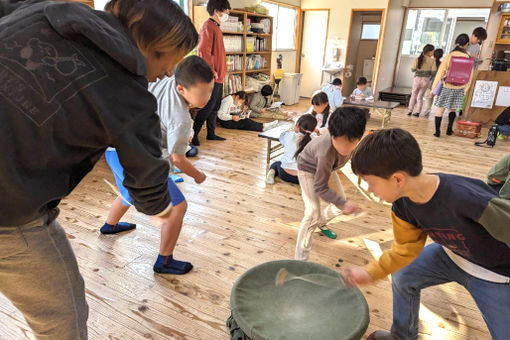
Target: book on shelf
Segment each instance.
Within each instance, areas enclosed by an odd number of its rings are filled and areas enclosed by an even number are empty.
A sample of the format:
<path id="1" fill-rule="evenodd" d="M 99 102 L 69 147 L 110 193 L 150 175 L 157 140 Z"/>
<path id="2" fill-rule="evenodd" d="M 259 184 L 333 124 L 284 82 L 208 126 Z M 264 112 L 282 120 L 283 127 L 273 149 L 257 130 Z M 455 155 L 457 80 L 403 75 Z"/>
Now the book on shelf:
<path id="1" fill-rule="evenodd" d="M 231 72 L 242 71 L 243 61 L 243 56 L 241 55 L 226 55 L 227 72 Z"/>
<path id="2" fill-rule="evenodd" d="M 248 53 L 253 52 L 259 52 L 266 51 L 266 40 L 265 38 L 251 37 L 247 37 L 246 40 L 246 48 Z"/>
<path id="3" fill-rule="evenodd" d="M 223 40 L 225 49 L 225 51 L 230 52 L 243 52 L 243 42 L 242 44 L 243 37 L 241 36 L 223 36 Z"/>
<path id="4" fill-rule="evenodd" d="M 229 95 L 242 90 L 242 82 L 241 77 L 242 76 L 238 75 L 227 74 L 224 79 L 223 88 L 223 96 Z"/>
<path id="5" fill-rule="evenodd" d="M 261 56 L 262 55 L 251 55 L 246 57 L 246 70 L 250 70 L 263 69 L 267 66 L 267 60 L 266 58 Z"/>

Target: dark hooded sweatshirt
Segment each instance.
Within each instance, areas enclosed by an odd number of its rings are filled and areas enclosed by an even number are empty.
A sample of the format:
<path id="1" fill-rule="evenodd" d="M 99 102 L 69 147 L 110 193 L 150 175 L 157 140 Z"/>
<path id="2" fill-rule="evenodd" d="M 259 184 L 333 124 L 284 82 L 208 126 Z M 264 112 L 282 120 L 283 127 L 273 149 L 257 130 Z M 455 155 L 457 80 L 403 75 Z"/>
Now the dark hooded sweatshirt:
<path id="1" fill-rule="evenodd" d="M 137 210 L 149 215 L 159 214 L 170 205 L 167 181 L 169 166 L 167 161 L 161 158 L 160 141 L 160 126 L 155 98 L 147 91 L 146 68 L 145 61 L 128 30 L 111 14 L 95 10 L 78 3 L 34 2 L 10 3 L 0 0 L 0 226 L 15 226 L 31 221 L 58 205 L 59 201 L 70 193 L 95 164 L 108 146 L 116 147 L 125 175 L 124 184 L 132 197 Z"/>

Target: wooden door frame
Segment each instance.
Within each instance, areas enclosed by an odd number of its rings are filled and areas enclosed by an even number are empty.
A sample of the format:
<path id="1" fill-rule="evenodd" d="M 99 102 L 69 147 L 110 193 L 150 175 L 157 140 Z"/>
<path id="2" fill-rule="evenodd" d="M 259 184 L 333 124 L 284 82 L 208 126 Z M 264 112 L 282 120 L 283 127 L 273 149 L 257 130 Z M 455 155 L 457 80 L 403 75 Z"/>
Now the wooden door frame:
<path id="1" fill-rule="evenodd" d="M 320 11 L 326 11 L 328 16 L 326 25 L 327 25 L 326 29 L 326 33 L 324 45 L 323 58 L 321 68 L 321 81 L 320 79 L 321 85 L 324 77 L 324 73 L 322 70 L 322 65 L 324 65 L 326 54 L 326 50 L 329 31 L 330 12 L 330 8 L 324 8 L 310 9 L 301 9 L 299 17 L 299 23 L 297 32 L 299 33 L 299 37 L 298 44 L 296 56 L 296 72 L 300 72 L 300 57 L 302 53 L 302 46 L 303 30 L 304 26 L 303 24 L 304 16 L 303 12 Z"/>
<path id="2" fill-rule="evenodd" d="M 382 49 L 384 41 L 384 35 L 388 14 L 389 11 L 384 8 L 352 8 L 349 23 L 349 29 L 347 38 L 347 42 L 345 56 L 345 66 L 347 66 L 347 59 L 349 51 L 350 38 L 353 21 L 353 17 L 356 12 L 381 12 L 381 16 L 379 37 L 377 46 L 376 50 L 374 70 L 373 73 L 371 86 L 375 96 L 376 90 L 377 82 L 379 74 L 380 64 L 382 53 Z M 346 82 L 345 81 L 345 71 L 342 77 L 342 83 Z M 388 1 L 388 7 L 389 5 L 389 0 Z"/>

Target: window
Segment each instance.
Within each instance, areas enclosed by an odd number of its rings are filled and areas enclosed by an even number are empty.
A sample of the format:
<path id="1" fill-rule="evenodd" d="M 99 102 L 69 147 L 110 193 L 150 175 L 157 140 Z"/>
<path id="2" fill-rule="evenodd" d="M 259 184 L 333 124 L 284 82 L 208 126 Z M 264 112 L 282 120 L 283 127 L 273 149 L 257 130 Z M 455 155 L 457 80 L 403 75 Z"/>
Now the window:
<path id="1" fill-rule="evenodd" d="M 442 48 L 447 54 L 453 48 L 454 42 L 457 35 L 461 33 L 466 33 L 470 36 L 473 29 L 479 26 L 485 27 L 489 16 L 490 9 L 484 8 L 472 9 L 411 9 L 408 11 L 406 24 L 403 32 L 401 54 L 404 55 L 416 55 L 420 54 L 422 49 L 425 44 L 431 44 L 438 48 Z"/>
<path id="2" fill-rule="evenodd" d="M 188 0 L 172 0 L 175 2 L 180 6 L 187 15 L 189 15 L 188 2 Z"/>
<path id="3" fill-rule="evenodd" d="M 294 50 L 295 48 L 296 25 L 297 21 L 297 9 L 263 1 L 261 4 L 268 9 L 268 15 L 273 17 L 273 29 L 272 27 L 273 36 L 272 47 L 273 51 L 288 50 Z"/>
<path id="4" fill-rule="evenodd" d="M 362 28 L 361 39 L 364 40 L 378 40 L 379 38 L 380 27 L 380 23 L 363 23 Z"/>

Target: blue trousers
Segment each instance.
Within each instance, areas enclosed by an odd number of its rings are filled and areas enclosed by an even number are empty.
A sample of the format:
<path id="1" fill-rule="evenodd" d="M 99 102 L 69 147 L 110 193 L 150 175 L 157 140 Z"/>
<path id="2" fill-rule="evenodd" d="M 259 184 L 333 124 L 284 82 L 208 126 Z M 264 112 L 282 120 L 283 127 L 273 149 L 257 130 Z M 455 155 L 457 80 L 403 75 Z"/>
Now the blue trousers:
<path id="1" fill-rule="evenodd" d="M 404 340 L 416 340 L 418 336 L 418 329 L 420 298 L 421 290 L 428 287 L 454 281 L 466 288 L 475 301 L 494 340 L 508 339 L 510 335 L 510 283 L 494 283 L 475 278 L 458 267 L 449 257 L 440 245 L 434 243 L 425 247 L 421 254 L 411 264 L 392 275 L 393 305 L 393 322 L 391 333 L 398 338 Z"/>

